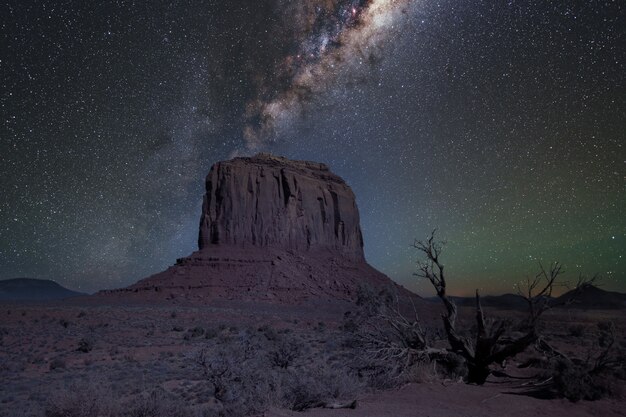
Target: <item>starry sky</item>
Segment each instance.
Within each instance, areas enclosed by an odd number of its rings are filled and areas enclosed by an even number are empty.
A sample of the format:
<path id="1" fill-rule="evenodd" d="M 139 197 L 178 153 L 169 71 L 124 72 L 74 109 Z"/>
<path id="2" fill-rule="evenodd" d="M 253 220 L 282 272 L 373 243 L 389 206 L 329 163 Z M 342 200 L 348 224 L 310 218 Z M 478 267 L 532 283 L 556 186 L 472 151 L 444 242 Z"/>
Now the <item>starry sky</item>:
<path id="1" fill-rule="evenodd" d="M 429 287 L 412 276 L 417 253 L 409 245 L 434 229 L 447 243 L 444 254 L 451 293 L 468 294 L 475 288 L 494 294 L 514 291 L 515 284 L 537 270 L 538 262 L 562 261 L 568 279 L 582 274 L 602 273 L 604 289 L 626 291 L 626 5 L 623 1 L 339 0 L 140 1 L 12 0 L 1 4 L 0 279 L 24 276 L 53 279 L 70 288 L 87 291 L 124 286 L 163 269 L 195 250 L 205 175 L 215 161 L 266 151 L 292 158 L 325 162 L 351 185 L 358 199 L 368 261 L 403 285 L 428 296 Z"/>

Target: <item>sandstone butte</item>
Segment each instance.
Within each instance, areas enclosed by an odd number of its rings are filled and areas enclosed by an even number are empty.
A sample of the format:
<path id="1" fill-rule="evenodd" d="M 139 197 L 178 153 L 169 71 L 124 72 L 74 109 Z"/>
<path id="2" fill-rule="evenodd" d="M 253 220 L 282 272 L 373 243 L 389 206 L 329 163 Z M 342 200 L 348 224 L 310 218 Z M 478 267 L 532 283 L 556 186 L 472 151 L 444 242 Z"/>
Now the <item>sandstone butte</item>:
<path id="1" fill-rule="evenodd" d="M 206 179 L 206 187 L 199 227 L 198 250 L 164 271 L 143 279 L 127 288 L 103 291 L 99 295 L 140 297 L 144 299 L 178 299 L 203 302 L 214 300 L 266 301 L 292 304 L 309 300 L 355 300 L 360 286 L 376 289 L 390 288 L 409 293 L 366 262 L 356 200 L 353 192 L 343 179 L 331 172 L 325 164 L 306 161 L 297 161 L 262 153 L 252 157 L 240 157 L 214 164 Z"/>

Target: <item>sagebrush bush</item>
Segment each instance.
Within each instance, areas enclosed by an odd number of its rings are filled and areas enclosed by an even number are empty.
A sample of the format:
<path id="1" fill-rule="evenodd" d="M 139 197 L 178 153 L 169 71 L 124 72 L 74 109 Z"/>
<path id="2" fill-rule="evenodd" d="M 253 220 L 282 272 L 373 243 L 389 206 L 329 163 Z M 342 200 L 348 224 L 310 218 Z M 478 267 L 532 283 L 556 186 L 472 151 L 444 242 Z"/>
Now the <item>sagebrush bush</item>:
<path id="1" fill-rule="evenodd" d="M 66 390 L 58 393 L 50 399 L 44 411 L 45 417 L 90 417 L 94 416 L 103 417 L 116 417 L 120 416 L 121 410 L 118 406 L 114 397 L 108 389 L 99 384 L 88 381 L 82 381 L 84 382 L 71 384 Z"/>
<path id="2" fill-rule="evenodd" d="M 223 408 L 222 414 L 226 416 L 243 416 L 261 412 L 266 410 L 272 402 L 271 400 L 276 391 L 272 370 L 269 359 L 265 356 L 257 353 L 265 350 L 261 343 L 261 338 L 255 337 L 251 332 L 243 331 L 233 338 L 217 338 L 213 345 L 201 350 L 198 354 L 196 360 L 212 389 L 215 399 L 219 401 Z"/>
<path id="3" fill-rule="evenodd" d="M 585 327 L 581 324 L 574 324 L 576 325 L 571 325 L 568 329 L 569 335 L 575 337 L 582 337 L 584 333 L 585 329 Z"/>
<path id="4" fill-rule="evenodd" d="M 612 372 L 601 372 L 595 373 L 590 371 L 586 364 L 579 363 L 575 363 L 569 360 L 559 358 L 553 362 L 552 368 L 547 376 L 552 377 L 553 385 L 552 385 L 555 395 L 559 397 L 563 397 L 573 402 L 584 400 L 594 401 L 607 397 L 619 397 L 621 394 L 621 385 L 618 380 Z"/>
<path id="5" fill-rule="evenodd" d="M 92 338 L 88 337 L 85 337 L 79 340 L 77 351 L 84 352 L 82 353 L 87 353 L 93 350 L 94 344 L 94 342 Z"/>
<path id="6" fill-rule="evenodd" d="M 321 406 L 339 399 L 353 398 L 361 387 L 358 382 L 343 369 L 335 369 L 325 364 L 313 367 L 305 367 L 289 370 L 280 374 L 280 406 L 296 411 L 303 411 L 307 409 Z"/>
<path id="7" fill-rule="evenodd" d="M 270 341 L 274 341 L 278 340 L 279 336 L 275 329 L 271 326 L 267 324 L 264 325 L 260 327 L 259 327 L 258 331 L 264 334 L 265 337 Z"/>
<path id="8" fill-rule="evenodd" d="M 120 402 L 119 397 L 114 394 L 103 381 L 81 381 L 68 386 L 67 389 L 50 399 L 44 411 L 44 417 L 197 417 L 209 415 L 209 410 L 193 409 L 179 400 L 174 399 L 171 395 L 160 389 L 144 392 L 124 402 Z"/>
<path id="9" fill-rule="evenodd" d="M 205 332 L 205 339 L 212 339 L 218 336 L 218 331 L 214 328 L 207 328 Z"/>
<path id="10" fill-rule="evenodd" d="M 51 361 L 49 365 L 49 369 L 52 370 L 64 368 L 66 367 L 66 363 L 63 359 L 57 358 Z"/>
<path id="11" fill-rule="evenodd" d="M 200 326 L 197 326 L 192 329 L 189 329 L 187 333 L 185 334 L 184 339 L 186 340 L 190 340 L 194 338 L 198 338 L 204 335 L 206 333 L 205 332 L 204 328 Z"/>
<path id="12" fill-rule="evenodd" d="M 153 390 L 152 392 L 141 396 L 131 404 L 126 406 L 124 412 L 123 410 L 119 417 L 193 417 L 197 415 L 196 412 L 182 402 L 173 399 L 165 392 L 161 390 Z"/>
<path id="13" fill-rule="evenodd" d="M 270 362 L 272 366 L 282 368 L 284 369 L 292 365 L 294 361 L 300 354 L 301 346 L 293 340 L 281 340 L 274 349 L 272 349 L 269 355 Z"/>
<path id="14" fill-rule="evenodd" d="M 286 332 L 276 333 L 270 326 L 263 326 L 256 331 L 243 330 L 234 335 L 215 339 L 198 353 L 196 361 L 206 378 L 214 397 L 220 404 L 219 416 L 232 417 L 263 413 L 272 405 L 297 410 L 303 410 L 340 399 L 347 399 L 355 395 L 359 386 L 358 377 L 348 374 L 347 361 L 327 363 L 331 359 L 324 356 L 323 351 L 312 352 L 304 345 L 302 340 Z"/>
<path id="15" fill-rule="evenodd" d="M 440 369 L 442 373 L 446 378 L 453 379 L 457 379 L 461 377 L 465 377 L 467 374 L 467 367 L 465 363 L 465 359 L 461 356 L 457 354 L 451 352 L 443 358 L 441 358 L 437 361 Z"/>

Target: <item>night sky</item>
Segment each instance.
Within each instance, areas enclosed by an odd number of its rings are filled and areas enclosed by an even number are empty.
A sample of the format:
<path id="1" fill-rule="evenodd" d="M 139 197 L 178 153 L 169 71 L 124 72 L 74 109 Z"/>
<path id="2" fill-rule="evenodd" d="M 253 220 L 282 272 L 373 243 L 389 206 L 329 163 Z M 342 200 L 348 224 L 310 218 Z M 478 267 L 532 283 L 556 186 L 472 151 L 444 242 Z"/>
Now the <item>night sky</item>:
<path id="1" fill-rule="evenodd" d="M 205 176 L 213 162 L 260 151 L 326 163 L 350 184 L 358 199 L 368 261 L 402 284 L 427 295 L 428 286 L 412 277 L 417 253 L 408 246 L 438 226 L 438 236 L 448 241 L 444 255 L 451 293 L 466 294 L 477 286 L 485 293 L 513 292 L 515 283 L 537 270 L 539 261 L 561 260 L 570 280 L 580 273 L 602 273 L 604 289 L 626 291 L 626 5 L 623 1 L 329 0 L 79 1 L 14 0 L 1 5 L 0 279 L 25 276 L 54 279 L 66 286 L 85 291 L 124 286 L 163 269 L 195 250 Z"/>

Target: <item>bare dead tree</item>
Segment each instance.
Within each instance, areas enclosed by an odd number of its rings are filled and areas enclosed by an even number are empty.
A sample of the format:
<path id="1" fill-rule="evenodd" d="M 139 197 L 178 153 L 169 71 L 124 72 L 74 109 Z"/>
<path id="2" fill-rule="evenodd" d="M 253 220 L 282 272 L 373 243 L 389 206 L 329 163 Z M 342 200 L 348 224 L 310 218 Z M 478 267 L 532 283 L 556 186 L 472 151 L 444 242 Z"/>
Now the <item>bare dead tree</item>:
<path id="1" fill-rule="evenodd" d="M 517 286 L 517 293 L 527 302 L 529 311 L 528 324 L 534 327 L 542 314 L 549 309 L 574 303 L 582 291 L 589 286 L 595 284 L 599 279 L 599 275 L 597 274 L 589 278 L 582 274 L 579 275 L 576 285 L 567 297 L 557 303 L 552 297 L 553 292 L 556 287 L 567 287 L 567 283 L 559 281 L 559 276 L 563 274 L 562 265 L 558 262 L 553 262 L 550 266 L 549 270 L 546 270 L 541 262 L 539 262 L 540 270 L 533 279 L 527 278 L 525 283 Z"/>
<path id="2" fill-rule="evenodd" d="M 548 273 L 545 269 L 540 261 L 540 271 L 532 280 L 529 276 L 523 286 L 518 284 L 517 291 L 518 295 L 525 299 L 528 305 L 529 311 L 529 324 L 534 325 L 544 311 L 548 310 L 551 306 L 551 298 L 554 287 L 558 284 L 557 279 L 562 273 L 562 266 L 557 262 L 552 263 Z"/>
<path id="3" fill-rule="evenodd" d="M 394 370 L 386 372 L 389 379 L 398 379 L 411 369 L 411 366 L 419 362 L 444 359 L 450 353 L 445 349 L 438 349 L 431 347 L 428 332 L 423 326 L 412 298 L 402 301 L 397 293 L 393 294 L 387 290 L 376 292 L 367 288 L 360 288 L 359 293 L 358 306 L 362 307 L 362 311 L 356 316 L 358 331 L 354 333 L 358 341 L 363 348 L 367 358 L 372 363 Z"/>
<path id="4" fill-rule="evenodd" d="M 476 334 L 472 337 L 461 336 L 456 327 L 457 305 L 446 295 L 447 284 L 443 265 L 440 259 L 444 242 L 435 240 L 435 229 L 426 241 L 415 240 L 413 247 L 425 255 L 425 260 L 418 260 L 416 276 L 427 279 L 433 286 L 447 311 L 442 315 L 444 327 L 451 349 L 465 359 L 468 370 L 467 383 L 483 384 L 491 372 L 490 365 L 503 362 L 521 352 L 538 341 L 537 324 L 542 314 L 554 305 L 550 303 L 553 289 L 560 284 L 558 278 L 563 273 L 561 264 L 557 262 L 552 263 L 548 271 L 540 264 L 541 271 L 532 279 L 528 279 L 525 288 L 520 288 L 519 293 L 529 304 L 529 318 L 522 334 L 514 335 L 507 334 L 507 323 L 503 321 L 485 319 L 478 290 L 476 290 Z M 578 284 L 578 288 L 588 284 L 589 280 L 581 279 Z"/>

